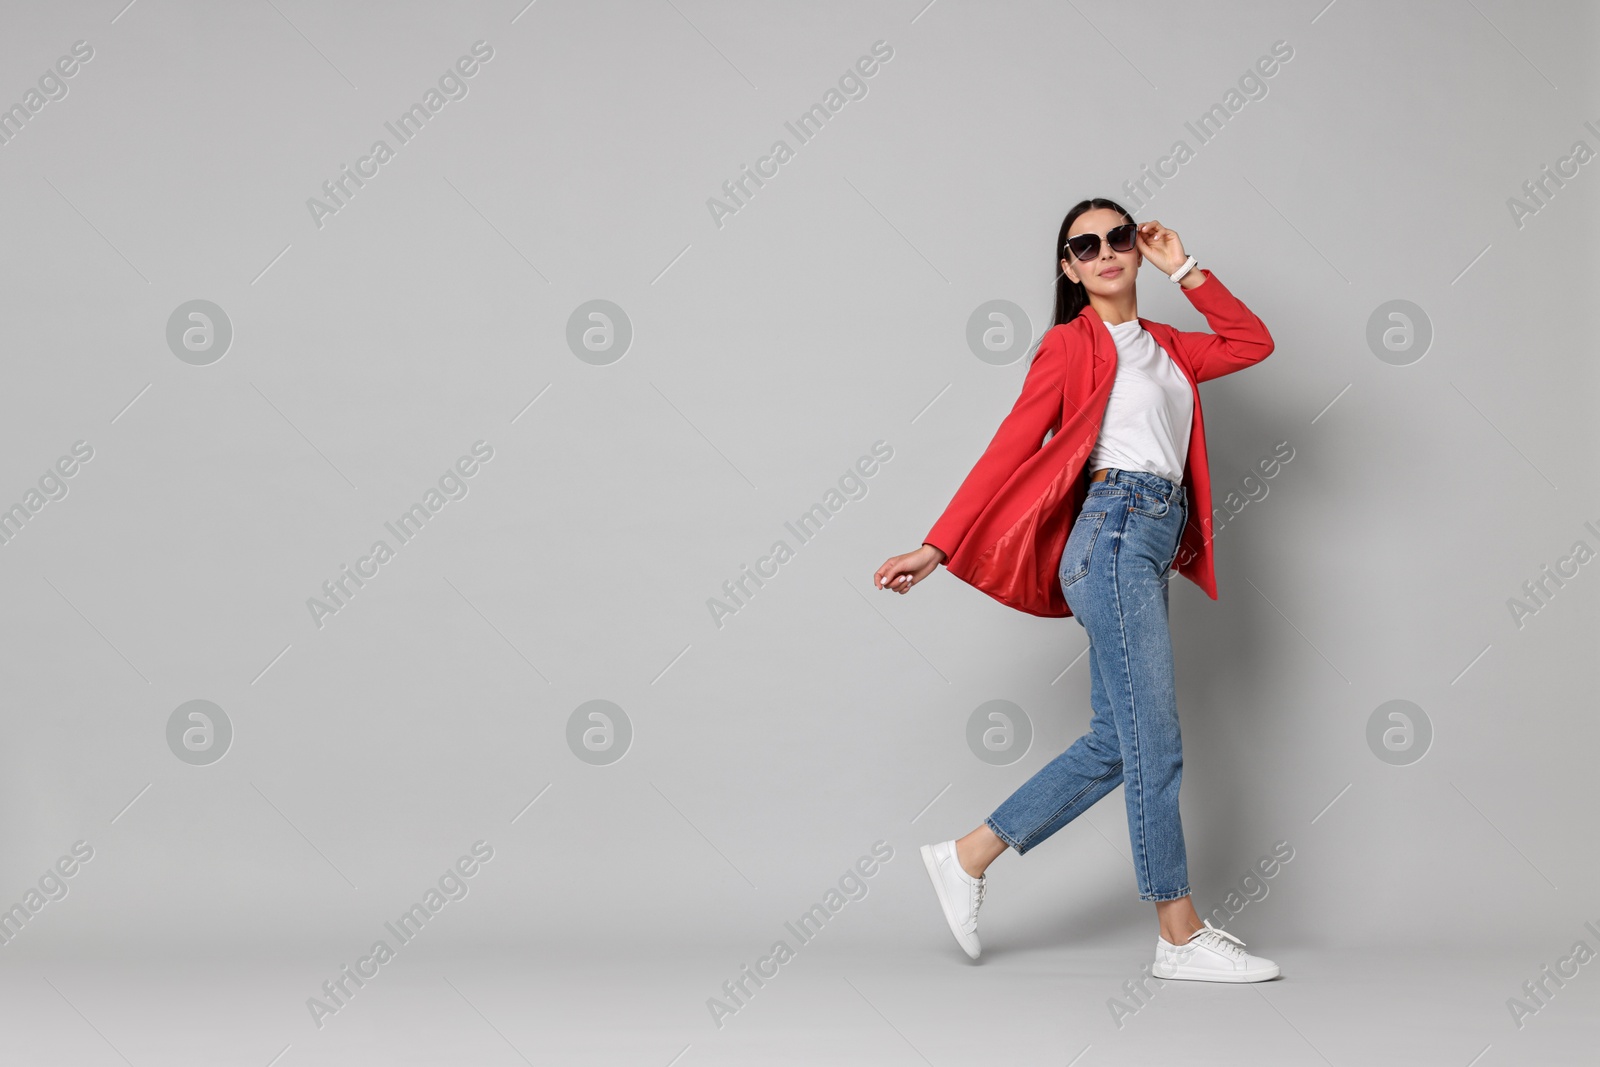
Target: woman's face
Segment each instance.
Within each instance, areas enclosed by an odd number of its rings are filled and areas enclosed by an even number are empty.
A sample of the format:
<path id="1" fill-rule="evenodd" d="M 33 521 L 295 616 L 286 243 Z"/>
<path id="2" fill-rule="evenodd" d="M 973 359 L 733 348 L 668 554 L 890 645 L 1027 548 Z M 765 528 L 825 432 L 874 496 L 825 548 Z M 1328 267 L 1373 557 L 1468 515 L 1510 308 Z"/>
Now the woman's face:
<path id="1" fill-rule="evenodd" d="M 1107 231 L 1131 221 L 1115 211 L 1103 207 L 1084 212 L 1075 219 L 1068 230 L 1068 237 L 1086 233 L 1098 234 L 1101 239 L 1098 253 L 1089 260 L 1080 260 L 1069 251 L 1061 261 L 1062 270 L 1070 280 L 1082 283 L 1089 293 L 1110 297 L 1131 291 L 1142 257 L 1137 244 L 1128 252 L 1114 252 L 1105 238 Z"/>

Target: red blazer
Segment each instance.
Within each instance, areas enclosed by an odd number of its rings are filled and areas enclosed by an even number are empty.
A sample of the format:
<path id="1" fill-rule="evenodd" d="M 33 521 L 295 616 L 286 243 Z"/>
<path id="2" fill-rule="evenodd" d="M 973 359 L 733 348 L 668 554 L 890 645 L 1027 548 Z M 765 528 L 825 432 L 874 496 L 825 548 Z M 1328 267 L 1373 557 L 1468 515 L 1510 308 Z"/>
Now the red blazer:
<path id="1" fill-rule="evenodd" d="M 1091 303 L 1072 320 L 1047 331 L 1030 366 L 1019 399 L 924 541 L 944 552 L 949 572 L 1008 606 L 1040 617 L 1072 615 L 1059 586 L 1059 565 L 1068 534 L 1080 510 L 1089 483 L 1086 463 L 1096 442 L 1117 369 L 1117 352 L 1108 329 Z M 1178 572 L 1217 600 L 1212 553 L 1212 506 L 1199 384 L 1264 360 L 1275 346 L 1266 326 L 1207 269 L 1199 267 L 1207 281 L 1183 292 L 1216 333 L 1182 331 L 1141 317 L 1140 322 L 1189 379 L 1195 405 L 1183 480 L 1190 515 L 1177 554 Z"/>

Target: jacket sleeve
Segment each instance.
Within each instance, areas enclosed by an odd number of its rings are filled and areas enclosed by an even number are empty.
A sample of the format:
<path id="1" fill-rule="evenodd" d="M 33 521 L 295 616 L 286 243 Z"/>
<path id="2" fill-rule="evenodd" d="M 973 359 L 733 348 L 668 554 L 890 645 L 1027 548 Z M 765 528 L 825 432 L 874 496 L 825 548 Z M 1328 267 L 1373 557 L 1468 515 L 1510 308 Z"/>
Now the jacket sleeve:
<path id="1" fill-rule="evenodd" d="M 1207 279 L 1202 285 L 1183 290 L 1193 306 L 1203 314 L 1214 333 L 1178 331 L 1178 337 L 1188 356 L 1197 382 L 1213 379 L 1248 367 L 1266 358 L 1274 350 L 1274 342 L 1264 324 L 1206 268 L 1199 268 Z"/>
<path id="2" fill-rule="evenodd" d="M 940 549 L 949 561 L 982 511 L 1024 462 L 1040 449 L 1047 431 L 1060 428 L 1066 360 L 1064 332 L 1053 328 L 1047 332 L 1029 368 L 1020 394 L 985 450 L 923 542 Z"/>

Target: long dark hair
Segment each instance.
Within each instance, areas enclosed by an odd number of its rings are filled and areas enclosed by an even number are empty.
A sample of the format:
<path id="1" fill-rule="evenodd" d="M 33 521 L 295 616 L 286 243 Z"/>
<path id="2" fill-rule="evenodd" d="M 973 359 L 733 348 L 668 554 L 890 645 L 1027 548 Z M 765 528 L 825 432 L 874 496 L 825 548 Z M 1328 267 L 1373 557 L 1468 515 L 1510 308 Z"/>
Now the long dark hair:
<path id="1" fill-rule="evenodd" d="M 1101 198 L 1092 198 L 1079 201 L 1066 215 L 1061 225 L 1051 267 L 1056 275 L 1055 287 L 1056 291 L 1054 325 L 1071 322 L 1088 303 L 1088 293 L 1083 285 L 1068 278 L 1059 262 L 1069 256 L 1066 246 L 1068 231 L 1072 224 L 1081 214 L 1094 209 L 1108 209 L 1118 212 L 1129 222 L 1133 222 L 1132 216 L 1119 204 L 1112 200 Z"/>

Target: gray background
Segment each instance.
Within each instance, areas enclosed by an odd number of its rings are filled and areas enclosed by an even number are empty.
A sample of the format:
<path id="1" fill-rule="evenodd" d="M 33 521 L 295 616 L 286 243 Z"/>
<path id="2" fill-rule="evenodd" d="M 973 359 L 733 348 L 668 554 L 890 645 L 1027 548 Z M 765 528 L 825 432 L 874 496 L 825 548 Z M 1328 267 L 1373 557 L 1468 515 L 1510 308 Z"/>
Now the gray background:
<path id="1" fill-rule="evenodd" d="M 933 3 L 190 3 L 114 2 L 0 8 L 0 104 L 10 106 L 78 39 L 95 54 L 0 153 L 7 373 L 0 409 L 0 506 L 10 507 L 79 439 L 95 454 L 0 552 L 6 620 L 0 895 L 9 906 L 79 839 L 96 855 L 0 954 L 5 1036 L 17 1063 L 539 1062 L 556 1054 L 598 1062 L 956 1062 L 1013 1041 L 1014 1062 L 1483 1062 L 1577 1062 L 1593 1052 L 1600 979 L 1584 971 L 1520 1030 L 1504 1002 L 1600 922 L 1593 787 L 1599 562 L 1590 562 L 1519 629 L 1507 602 L 1600 525 L 1595 419 L 1596 161 L 1518 226 L 1506 204 L 1600 124 L 1592 3 Z M 1215 491 L 1261 492 L 1217 535 L 1218 602 L 1180 579 L 1170 600 L 1187 758 L 1183 806 L 1197 909 L 1207 914 L 1279 840 L 1296 855 L 1229 926 L 1286 970 L 1269 988 L 1183 988 L 1117 1028 L 1105 1003 L 1150 958 L 1151 908 L 1136 899 L 1121 790 L 1035 852 L 991 867 L 982 974 L 949 943 L 915 850 L 965 832 L 1088 726 L 1084 631 L 1010 610 L 941 571 L 905 598 L 872 591 L 873 569 L 919 543 L 1018 395 L 1028 354 L 994 367 L 968 349 L 967 318 L 986 300 L 1015 301 L 1037 335 L 1049 325 L 1051 246 L 1065 210 L 1094 194 L 1161 221 L 1270 327 L 1277 349 L 1265 363 L 1202 388 Z M 459 900 L 320 1031 L 304 1002 L 479 839 L 496 850 Z M 722 1030 L 704 1004 L 880 839 L 895 853 L 851 904 Z M 494 57 L 338 214 L 316 227 L 305 204 L 480 39 Z M 345 608 L 317 629 L 305 605 L 480 439 L 495 455 Z M 719 229 L 705 205 L 881 39 L 895 52 L 824 130 Z M 738 614 L 716 627 L 705 604 L 882 439 L 894 455 Z M 1143 209 L 1122 191 L 1281 40 L 1294 54 Z M 168 716 L 189 699 L 214 700 L 235 729 L 223 759 L 193 767 L 167 747 Z M 223 358 L 194 367 L 166 345 L 168 317 L 195 298 L 219 304 L 235 334 Z M 597 367 L 568 348 L 568 317 L 595 298 L 616 302 L 634 329 L 624 356 Z M 568 747 L 568 719 L 595 698 L 618 704 L 634 731 L 621 760 L 594 767 Z M 995 767 L 967 747 L 967 719 L 987 700 L 1014 701 L 1032 725 L 1028 750 Z M 1395 767 L 1368 747 L 1368 719 L 1397 698 L 1422 708 L 1434 733 L 1421 759 Z M 1393 366 L 1367 343 L 1374 312 L 1410 300 L 1431 323 L 1432 345 Z M 1147 265 L 1138 312 L 1189 331 L 1208 328 L 1175 287 Z M 1295 455 L 1269 482 L 1247 478 L 1285 440 Z M 1204 1021 L 1226 1021 L 1228 1047 L 1209 1047 Z"/>

